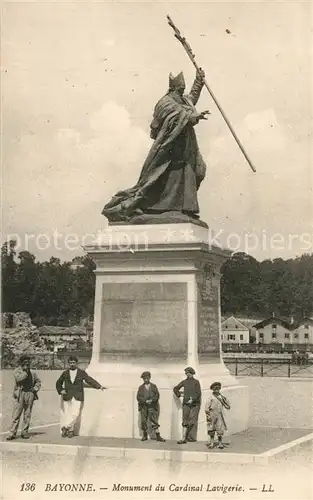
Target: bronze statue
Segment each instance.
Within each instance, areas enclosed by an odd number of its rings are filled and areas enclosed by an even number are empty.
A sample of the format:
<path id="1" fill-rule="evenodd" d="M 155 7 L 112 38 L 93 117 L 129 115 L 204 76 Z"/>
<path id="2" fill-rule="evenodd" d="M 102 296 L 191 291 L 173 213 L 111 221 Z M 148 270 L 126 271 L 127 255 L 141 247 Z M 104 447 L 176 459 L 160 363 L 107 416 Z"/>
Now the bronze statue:
<path id="1" fill-rule="evenodd" d="M 150 136 L 154 141 L 144 164 L 137 184 L 131 188 L 117 193 L 110 202 L 106 204 L 102 212 L 111 223 L 118 222 L 138 223 L 182 221 L 190 218 L 198 219 L 199 208 L 197 197 L 197 192 L 201 183 L 205 176 L 206 167 L 198 147 L 194 126 L 201 120 L 205 119 L 209 111 L 197 112 L 195 107 L 203 87 L 204 73 L 201 68 L 197 72 L 196 77 L 189 95 L 184 95 L 185 85 L 183 73 L 179 73 L 175 78 L 171 73 L 169 79 L 169 89 L 166 95 L 156 104 L 152 122 L 150 126 L 151 131 Z"/>
<path id="2" fill-rule="evenodd" d="M 151 137 L 154 141 L 143 167 L 137 184 L 133 187 L 124 191 L 119 191 L 103 209 L 102 214 L 106 216 L 111 223 L 122 222 L 136 223 L 179 222 L 185 222 L 191 219 L 202 225 L 207 225 L 198 219 L 199 208 L 197 198 L 197 191 L 205 175 L 206 167 L 198 148 L 194 127 L 200 120 L 205 119 L 209 111 L 198 114 L 195 108 L 203 86 L 207 89 L 252 171 L 256 171 L 236 133 L 206 80 L 203 70 L 198 66 L 193 52 L 187 40 L 181 33 L 171 18 L 167 16 L 168 23 L 174 31 L 174 36 L 182 45 L 197 72 L 195 80 L 189 95 L 184 95 L 185 83 L 182 72 L 174 78 L 170 74 L 169 90 L 165 96 L 157 103 L 151 125 Z"/>

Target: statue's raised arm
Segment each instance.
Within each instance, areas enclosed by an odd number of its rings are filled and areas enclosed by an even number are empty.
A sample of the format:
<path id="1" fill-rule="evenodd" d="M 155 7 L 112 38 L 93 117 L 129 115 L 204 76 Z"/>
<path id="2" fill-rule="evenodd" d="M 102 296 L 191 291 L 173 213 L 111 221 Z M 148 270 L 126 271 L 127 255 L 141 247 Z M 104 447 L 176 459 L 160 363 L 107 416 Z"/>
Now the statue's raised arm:
<path id="1" fill-rule="evenodd" d="M 200 68 L 200 70 L 196 72 L 196 77 L 191 88 L 189 95 L 189 97 L 194 105 L 196 105 L 199 99 L 202 90 L 204 85 L 205 74 L 203 70 Z"/>

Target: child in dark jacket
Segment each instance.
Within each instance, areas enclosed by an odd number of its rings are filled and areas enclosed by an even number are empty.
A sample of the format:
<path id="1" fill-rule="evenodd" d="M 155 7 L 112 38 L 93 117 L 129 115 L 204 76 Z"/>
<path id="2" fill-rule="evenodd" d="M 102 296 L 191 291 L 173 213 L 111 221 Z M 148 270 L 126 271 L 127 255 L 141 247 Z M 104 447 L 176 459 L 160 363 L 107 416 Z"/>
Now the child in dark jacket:
<path id="1" fill-rule="evenodd" d="M 192 367 L 188 367 L 185 369 L 186 379 L 182 381 L 176 386 L 174 387 L 173 391 L 176 397 L 180 398 L 183 394 L 182 409 L 182 420 L 183 434 L 182 439 L 177 442 L 179 444 L 184 444 L 190 441 L 192 442 L 196 440 L 190 435 L 192 431 L 198 424 L 198 419 L 201 403 L 201 389 L 200 382 L 194 378 L 195 371 Z M 183 388 L 183 393 L 181 391 Z"/>
<path id="2" fill-rule="evenodd" d="M 148 419 L 151 423 L 152 429 L 155 430 L 156 436 L 156 440 L 162 442 L 166 441 L 160 436 L 158 419 L 160 410 L 159 403 L 159 399 L 160 397 L 158 389 L 156 385 L 150 382 L 151 378 L 151 373 L 147 371 L 142 373 L 141 377 L 143 380 L 143 384 L 139 386 L 137 393 L 138 410 L 139 410 L 141 418 L 141 428 L 143 433 L 141 441 L 146 441 L 148 438 Z"/>

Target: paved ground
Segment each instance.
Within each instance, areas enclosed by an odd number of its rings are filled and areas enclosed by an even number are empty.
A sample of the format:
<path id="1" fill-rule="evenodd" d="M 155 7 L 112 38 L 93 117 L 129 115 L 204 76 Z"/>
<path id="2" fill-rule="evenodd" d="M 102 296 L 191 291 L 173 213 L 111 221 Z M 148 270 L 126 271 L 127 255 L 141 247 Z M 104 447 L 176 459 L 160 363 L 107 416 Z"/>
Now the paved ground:
<path id="1" fill-rule="evenodd" d="M 208 451 L 204 442 L 189 443 L 185 445 L 178 445 L 176 441 L 167 440 L 165 443 L 160 443 L 153 440 L 142 442 L 138 439 L 78 436 L 70 439 L 65 439 L 60 436 L 59 425 L 46 428 L 32 430 L 30 434 L 32 438 L 28 441 L 19 438 L 10 443 L 13 447 L 19 443 L 23 443 L 23 445 L 35 443 L 38 444 L 59 444 L 68 446 L 101 447 L 152 450 L 191 451 L 202 453 Z M 237 454 L 260 454 L 277 447 L 298 439 L 309 434 L 307 429 L 276 428 L 258 428 L 250 428 L 242 432 L 225 437 L 225 452 Z M 211 452 L 220 454 L 224 452 L 215 448 Z M 0 439 L 5 442 L 5 434 Z"/>
<path id="2" fill-rule="evenodd" d="M 188 498 L 214 499 L 229 498 L 242 499 L 301 500 L 313 497 L 313 486 L 311 478 L 313 456 L 311 442 L 287 451 L 274 458 L 269 466 L 246 465 L 218 463 L 169 462 L 157 460 L 149 460 L 144 453 L 141 457 L 127 458 L 93 457 L 87 455 L 55 455 L 25 451 L 2 453 L 2 500 L 17 500 L 28 497 L 34 500 L 44 500 L 53 496 L 65 500 L 74 498 L 87 500 L 92 499 L 138 499 L 162 498 L 162 500 Z M 260 439 L 253 443 L 253 435 L 248 432 L 240 437 L 240 448 L 248 454 L 252 447 L 262 452 L 271 440 L 271 446 L 279 446 L 284 432 L 284 439 L 294 439 L 313 428 L 312 403 L 312 380 L 248 377 L 239 379 L 241 384 L 250 386 L 250 426 L 262 426 L 268 429 L 259 432 Z M 54 371 L 41 372 L 43 385 L 39 400 L 34 408 L 32 426 L 57 422 L 59 418 L 59 398 L 55 390 L 55 381 L 60 372 Z M 12 373 L 5 370 L 2 374 L 2 431 L 6 431 L 10 425 L 12 405 Z M 169 491 L 171 484 L 198 486 L 202 484 L 205 490 L 209 485 L 240 485 L 245 491 L 224 494 L 222 491 Z M 93 483 L 94 492 L 68 492 L 56 493 L 45 491 L 47 483 Z M 152 484 L 152 492 L 113 491 L 114 485 L 120 483 L 124 485 Z M 236 452 L 237 443 L 235 435 L 227 438 L 229 445 L 222 453 Z M 33 492 L 20 491 L 23 483 L 35 484 Z M 267 489 L 270 484 L 275 491 L 270 493 L 262 493 L 263 483 Z M 34 440 L 46 439 L 44 434 L 37 434 Z M 164 492 L 156 491 L 158 484 L 164 485 Z M 138 440 L 132 447 L 143 445 Z M 271 431 L 270 426 L 276 427 L 275 432 Z M 57 432 L 55 428 L 51 427 L 51 432 Z M 102 486 L 108 490 L 99 490 Z M 152 443 L 158 446 L 163 444 Z"/>

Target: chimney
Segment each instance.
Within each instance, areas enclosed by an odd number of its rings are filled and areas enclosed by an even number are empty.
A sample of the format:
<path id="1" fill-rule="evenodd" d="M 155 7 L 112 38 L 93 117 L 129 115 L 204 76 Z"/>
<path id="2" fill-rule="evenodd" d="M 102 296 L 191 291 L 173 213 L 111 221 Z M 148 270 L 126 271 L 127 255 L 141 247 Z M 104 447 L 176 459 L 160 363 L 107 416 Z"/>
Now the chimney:
<path id="1" fill-rule="evenodd" d="M 293 325 L 294 323 L 294 319 L 292 315 L 290 318 L 290 324 Z"/>

